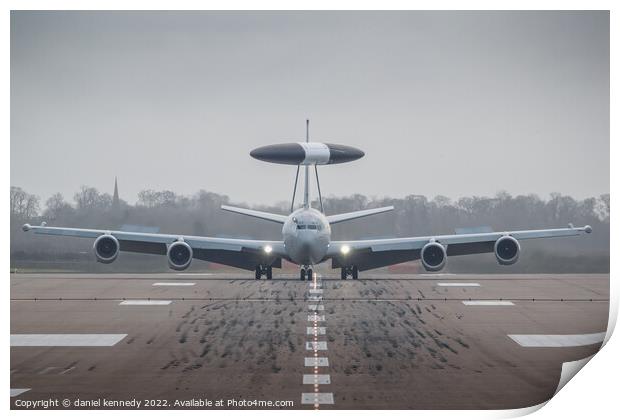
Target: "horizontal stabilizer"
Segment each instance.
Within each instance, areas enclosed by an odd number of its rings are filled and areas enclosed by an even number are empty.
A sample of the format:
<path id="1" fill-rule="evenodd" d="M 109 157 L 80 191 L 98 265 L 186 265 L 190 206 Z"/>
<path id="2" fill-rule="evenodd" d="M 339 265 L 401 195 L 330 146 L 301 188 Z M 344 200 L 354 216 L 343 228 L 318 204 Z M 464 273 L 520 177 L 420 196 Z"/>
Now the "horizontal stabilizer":
<path id="1" fill-rule="evenodd" d="M 274 222 L 284 224 L 287 218 L 287 216 L 271 213 L 253 210 L 235 207 L 225 205 L 221 205 L 221 209 L 231 212 L 245 215 L 257 218 Z"/>
<path id="2" fill-rule="evenodd" d="M 382 213 L 394 210 L 394 206 L 389 206 L 385 207 L 358 211 L 353 212 L 327 216 L 327 219 L 331 225 L 332 224 L 355 219 L 368 216 Z"/>

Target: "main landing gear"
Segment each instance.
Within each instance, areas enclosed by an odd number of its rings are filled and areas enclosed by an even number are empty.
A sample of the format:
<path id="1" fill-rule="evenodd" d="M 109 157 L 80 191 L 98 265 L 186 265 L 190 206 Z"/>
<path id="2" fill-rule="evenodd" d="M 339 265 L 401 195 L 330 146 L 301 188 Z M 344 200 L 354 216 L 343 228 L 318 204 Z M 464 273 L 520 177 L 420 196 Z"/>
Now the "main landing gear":
<path id="1" fill-rule="evenodd" d="M 357 266 L 348 266 L 344 267 L 341 267 L 341 279 L 344 280 L 350 275 L 352 279 L 357 280 L 358 278 L 358 270 Z"/>
<path id="2" fill-rule="evenodd" d="M 256 267 L 255 272 L 255 279 L 259 280 L 264 274 L 266 278 L 267 279 L 272 280 L 272 267 L 270 266 L 266 266 L 260 265 Z"/>
<path id="3" fill-rule="evenodd" d="M 313 271 L 311 267 L 309 267 L 305 266 L 300 269 L 300 280 L 306 280 L 306 276 L 309 281 L 313 280 Z"/>

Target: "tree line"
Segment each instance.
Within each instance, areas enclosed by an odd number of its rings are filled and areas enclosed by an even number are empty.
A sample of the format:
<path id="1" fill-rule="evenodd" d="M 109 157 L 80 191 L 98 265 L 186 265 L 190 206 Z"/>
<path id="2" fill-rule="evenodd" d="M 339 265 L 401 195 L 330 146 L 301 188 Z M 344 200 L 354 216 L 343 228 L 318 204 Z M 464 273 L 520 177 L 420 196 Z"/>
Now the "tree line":
<path id="1" fill-rule="evenodd" d="M 358 194 L 342 197 L 328 196 L 323 199 L 325 214 L 333 214 L 389 205 L 395 206 L 395 211 L 336 225 L 332 229 L 332 239 L 358 239 L 400 236 L 412 236 L 453 233 L 457 230 L 508 230 L 565 227 L 569 223 L 593 226 L 594 233 L 585 237 L 527 242 L 524 246 L 522 261 L 509 269 L 515 271 L 565 272 L 572 271 L 609 272 L 609 248 L 610 194 L 580 200 L 555 192 L 545 199 L 533 194 L 513 196 L 503 191 L 492 197 L 462 197 L 455 200 L 442 196 L 430 198 L 420 195 L 411 195 L 401 198 L 376 198 Z M 21 233 L 21 224 L 45 222 L 49 225 L 117 230 L 123 228 L 141 228 L 186 235 L 227 236 L 261 239 L 280 239 L 281 225 L 228 213 L 219 208 L 223 204 L 251 207 L 244 203 L 232 202 L 228 196 L 202 190 L 188 196 L 169 191 L 142 190 L 138 195 L 138 201 L 133 205 L 121 200 L 115 203 L 111 195 L 83 185 L 68 202 L 60 193 L 54 194 L 41 205 L 40 198 L 12 185 L 10 202 L 11 212 L 11 266 L 43 261 L 87 260 L 90 249 L 83 240 L 44 237 Z M 466 271 L 496 270 L 488 256 L 458 257 L 455 263 L 449 262 L 451 269 Z M 282 202 L 266 206 L 253 206 L 257 209 L 284 214 L 290 210 L 290 203 Z M 121 258 L 126 261 L 140 261 L 140 256 L 131 255 Z M 319 203 L 314 201 L 313 206 L 318 209 Z M 122 263 L 115 267 L 123 269 Z M 151 264 L 147 257 L 145 264 Z"/>

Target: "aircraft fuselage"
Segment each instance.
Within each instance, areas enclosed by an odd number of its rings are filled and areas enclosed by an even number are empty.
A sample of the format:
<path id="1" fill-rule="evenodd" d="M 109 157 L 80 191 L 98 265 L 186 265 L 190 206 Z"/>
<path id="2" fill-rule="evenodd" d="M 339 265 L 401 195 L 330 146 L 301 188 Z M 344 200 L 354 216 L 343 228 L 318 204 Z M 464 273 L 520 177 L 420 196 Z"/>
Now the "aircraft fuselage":
<path id="1" fill-rule="evenodd" d="M 311 265 L 316 264 L 322 261 L 327 253 L 331 235 L 331 228 L 326 216 L 314 208 L 300 208 L 289 215 L 283 226 L 282 232 L 284 244 L 289 258 L 294 262 L 301 265 Z"/>

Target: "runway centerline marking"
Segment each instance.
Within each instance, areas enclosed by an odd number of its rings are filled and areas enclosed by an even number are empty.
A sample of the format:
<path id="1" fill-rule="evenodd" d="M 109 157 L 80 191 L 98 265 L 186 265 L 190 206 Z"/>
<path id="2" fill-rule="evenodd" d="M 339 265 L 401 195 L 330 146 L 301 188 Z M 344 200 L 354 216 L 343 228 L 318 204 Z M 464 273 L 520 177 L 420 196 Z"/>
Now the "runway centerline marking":
<path id="1" fill-rule="evenodd" d="M 319 404 L 334 404 L 334 399 L 332 393 L 302 393 L 302 397 L 301 402 L 303 404 L 315 404 L 315 408 Z"/>
<path id="2" fill-rule="evenodd" d="M 304 367 L 312 367 L 312 374 L 303 374 L 302 384 L 307 385 L 313 385 L 313 393 L 302 393 L 301 398 L 301 404 L 313 404 L 315 410 L 319 409 L 321 404 L 334 404 L 333 393 L 320 393 L 320 385 L 327 385 L 331 384 L 331 379 L 329 374 L 319 374 L 319 367 L 325 368 L 329 366 L 328 357 L 319 357 L 319 351 L 327 351 L 327 341 L 319 341 L 319 334 L 325 334 L 325 327 L 318 327 L 319 322 L 325 322 L 325 315 L 319 315 L 319 311 L 324 311 L 324 305 L 314 304 L 308 305 L 309 314 L 307 320 L 312 326 L 307 328 L 307 335 L 312 336 L 312 341 L 306 341 L 306 351 L 312 352 L 313 357 L 304 357 Z M 317 302 L 322 300 L 323 289 L 322 284 L 316 280 L 321 276 L 313 272 L 312 282 L 307 283 L 309 288 L 307 295 L 308 299 Z"/>
<path id="3" fill-rule="evenodd" d="M 307 335 L 314 335 L 316 329 L 316 334 L 319 335 L 325 335 L 326 333 L 326 327 L 307 327 Z"/>
<path id="4" fill-rule="evenodd" d="M 306 342 L 306 350 L 319 351 L 326 351 L 327 349 L 327 342 L 323 341 L 316 341 Z"/>
<path id="5" fill-rule="evenodd" d="M 324 385 L 328 385 L 331 383 L 331 379 L 329 374 L 304 374 L 303 377 L 303 384 L 310 385 L 319 384 Z"/>
<path id="6" fill-rule="evenodd" d="M 466 300 L 462 301 L 463 304 L 469 306 L 514 306 L 514 303 L 510 301 L 502 300 Z"/>
<path id="7" fill-rule="evenodd" d="M 172 300 L 139 300 L 135 299 L 137 300 L 124 300 L 119 303 L 119 305 L 167 305 L 171 304 Z"/>
<path id="8" fill-rule="evenodd" d="M 590 345 L 602 342 L 605 337 L 606 332 L 599 332 L 601 333 L 565 335 L 551 335 L 535 334 L 531 335 L 509 334 L 508 337 L 510 338 L 522 347 L 573 347 Z"/>
<path id="9" fill-rule="evenodd" d="M 72 347 L 76 346 L 83 347 L 94 347 L 113 346 L 125 338 L 128 334 L 11 334 L 10 341 L 11 347 Z"/>

